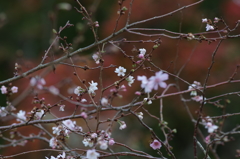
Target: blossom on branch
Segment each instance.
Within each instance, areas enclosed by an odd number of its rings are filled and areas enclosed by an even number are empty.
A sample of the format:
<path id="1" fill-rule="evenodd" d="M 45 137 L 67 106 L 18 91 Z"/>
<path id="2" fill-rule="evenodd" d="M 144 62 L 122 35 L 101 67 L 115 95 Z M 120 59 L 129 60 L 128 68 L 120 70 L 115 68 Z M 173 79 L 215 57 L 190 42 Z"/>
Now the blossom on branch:
<path id="1" fill-rule="evenodd" d="M 4 84 L 1 88 L 1 93 L 3 94 L 7 94 L 7 87 L 5 87 Z"/>
<path id="2" fill-rule="evenodd" d="M 167 84 L 163 81 L 168 80 L 168 75 L 167 73 L 163 73 L 163 71 L 160 71 L 155 73 L 155 76 L 153 76 L 148 79 L 147 78 L 146 76 L 138 76 L 137 79 L 138 80 L 142 82 L 141 85 L 142 89 L 143 87 L 145 91 L 145 93 L 150 93 L 154 88 L 154 90 L 158 90 L 158 86 L 162 88 L 166 88 L 167 86 Z"/>
<path id="3" fill-rule="evenodd" d="M 100 62 L 101 57 L 100 56 L 99 52 L 98 52 L 94 54 L 93 55 L 92 57 L 96 63 L 97 64 L 101 63 Z"/>
<path id="4" fill-rule="evenodd" d="M 126 69 L 124 67 L 120 66 L 119 67 L 115 69 L 115 73 L 119 74 L 117 75 L 120 76 L 125 76 Z"/>
<path id="5" fill-rule="evenodd" d="M 143 59 L 145 55 L 146 51 L 146 49 L 142 48 L 143 49 L 139 49 L 140 54 L 137 56 L 142 59 Z"/>
<path id="6" fill-rule="evenodd" d="M 84 90 L 86 89 L 84 89 L 79 86 L 78 87 L 74 89 L 74 94 L 78 95 L 79 96 L 86 91 Z"/>
<path id="7" fill-rule="evenodd" d="M 89 159 L 98 159 L 98 158 L 100 155 L 98 152 L 97 153 L 95 149 L 91 149 L 93 150 L 87 150 L 86 158 Z"/>
<path id="8" fill-rule="evenodd" d="M 98 86 L 97 88 L 98 83 L 96 82 L 91 81 L 92 83 L 89 82 L 90 85 L 89 88 L 88 92 L 91 94 L 94 94 L 96 89 L 97 90 L 98 90 Z"/>
<path id="9" fill-rule="evenodd" d="M 206 31 L 214 30 L 214 27 L 211 25 L 207 24 L 206 27 Z"/>
<path id="10" fill-rule="evenodd" d="M 58 142 L 56 138 L 54 137 L 52 137 L 49 142 L 49 146 L 53 148 L 54 150 L 57 146 L 58 148 Z"/>
<path id="11" fill-rule="evenodd" d="M 25 115 L 27 113 L 24 111 L 20 110 L 17 114 L 17 119 L 18 117 L 17 121 L 21 122 L 21 123 L 26 121 L 26 119 L 27 119 Z"/>
<path id="12" fill-rule="evenodd" d="M 154 141 L 150 144 L 150 148 L 151 146 L 154 150 L 159 149 L 163 146 L 162 145 L 158 140 L 154 139 Z"/>
<path id="13" fill-rule="evenodd" d="M 133 76 L 129 76 L 129 77 L 125 79 L 128 81 L 128 84 L 131 88 L 131 84 L 133 84 L 135 79 L 134 78 Z"/>
<path id="14" fill-rule="evenodd" d="M 118 120 L 118 122 L 120 125 L 119 129 L 122 130 L 126 128 L 127 126 L 125 122 L 123 121 Z"/>
<path id="15" fill-rule="evenodd" d="M 18 91 L 18 87 L 14 86 L 11 88 L 12 93 L 17 93 Z"/>
<path id="16" fill-rule="evenodd" d="M 35 85 L 38 89 L 42 90 L 40 89 L 43 89 L 43 85 L 47 84 L 46 83 L 46 81 L 42 78 L 38 76 L 34 77 L 32 77 L 30 81 L 30 84 L 33 88 Z"/>

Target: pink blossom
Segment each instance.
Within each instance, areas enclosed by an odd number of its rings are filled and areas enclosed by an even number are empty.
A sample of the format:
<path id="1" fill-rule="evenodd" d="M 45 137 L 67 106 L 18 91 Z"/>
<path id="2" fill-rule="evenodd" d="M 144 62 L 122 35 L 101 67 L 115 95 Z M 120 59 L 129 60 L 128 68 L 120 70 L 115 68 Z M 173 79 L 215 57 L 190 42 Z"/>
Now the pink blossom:
<path id="1" fill-rule="evenodd" d="M 108 144 L 110 145 L 114 145 L 115 143 L 114 139 L 112 137 L 110 140 L 109 138 Z"/>
<path id="2" fill-rule="evenodd" d="M 164 73 L 162 72 L 164 71 L 160 71 L 156 73 L 154 77 L 153 75 L 149 80 L 149 83 L 152 83 L 154 91 L 155 90 L 159 89 L 158 88 L 158 86 L 163 87 L 161 88 L 166 88 L 167 86 L 167 84 L 163 81 L 168 80 L 168 74 Z"/>
<path id="3" fill-rule="evenodd" d="M 136 90 L 135 95 L 141 95 L 141 92 L 137 91 Z"/>
<path id="4" fill-rule="evenodd" d="M 143 87 L 145 91 L 145 93 L 149 93 L 153 90 L 151 89 L 157 90 L 159 85 L 160 87 L 165 88 L 167 87 L 167 84 L 163 81 L 168 80 L 168 74 L 164 73 L 162 72 L 164 71 L 160 71 L 155 73 L 155 76 L 153 76 L 148 79 L 147 78 L 146 76 L 138 76 L 137 79 L 138 80 L 142 82 L 141 85 L 142 89 Z"/>
<path id="5" fill-rule="evenodd" d="M 86 112 L 83 112 L 79 115 L 81 116 L 85 119 L 86 119 L 88 115 L 87 114 Z"/>
<path id="6" fill-rule="evenodd" d="M 154 141 L 150 144 L 150 148 L 151 146 L 154 150 L 159 149 L 163 146 L 162 145 L 158 140 L 154 139 Z"/>
<path id="7" fill-rule="evenodd" d="M 208 145 L 209 144 L 211 140 L 210 139 L 210 135 L 208 135 L 207 137 L 206 135 L 205 141 Z"/>

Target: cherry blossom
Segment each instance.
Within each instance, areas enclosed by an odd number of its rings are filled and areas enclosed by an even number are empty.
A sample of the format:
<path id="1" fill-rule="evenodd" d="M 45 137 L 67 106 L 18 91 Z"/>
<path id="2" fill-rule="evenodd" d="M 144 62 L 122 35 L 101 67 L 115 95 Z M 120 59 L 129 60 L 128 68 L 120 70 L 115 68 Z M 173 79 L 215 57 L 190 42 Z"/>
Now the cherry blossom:
<path id="1" fill-rule="evenodd" d="M 20 110 L 17 114 L 18 119 L 17 120 L 17 121 L 22 122 L 26 121 L 26 119 L 27 119 L 25 115 L 27 113 L 24 111 Z"/>
<path id="2" fill-rule="evenodd" d="M 213 133 L 217 128 L 218 130 L 218 126 L 215 125 L 210 122 L 207 122 L 206 126 L 205 124 L 205 128 L 209 129 L 208 130 L 208 133 Z"/>
<path id="3" fill-rule="evenodd" d="M 65 106 L 66 105 L 60 105 L 59 111 L 66 111 L 64 110 Z"/>
<path id="4" fill-rule="evenodd" d="M 100 149 L 105 150 L 108 148 L 108 141 L 104 140 L 98 142 L 100 145 Z"/>
<path id="5" fill-rule="evenodd" d="M 3 94 L 7 94 L 7 87 L 5 87 L 4 84 L 1 88 L 1 93 Z"/>
<path id="6" fill-rule="evenodd" d="M 76 121 L 73 121 L 69 119 L 67 120 L 65 120 L 62 122 L 64 125 L 65 126 L 69 129 L 73 131 L 82 131 L 82 127 L 76 125 Z"/>
<path id="7" fill-rule="evenodd" d="M 78 95 L 79 97 L 83 92 L 84 94 L 85 90 L 79 86 L 74 89 L 74 94 Z"/>
<path id="8" fill-rule="evenodd" d="M 197 94 L 196 87 L 197 89 L 201 87 L 201 86 L 200 82 L 194 81 L 193 84 L 191 84 L 188 88 L 188 90 L 192 90 L 190 94 L 192 96 L 196 96 Z"/>
<path id="9" fill-rule="evenodd" d="M 97 88 L 98 83 L 96 82 L 91 81 L 91 83 L 89 82 L 90 85 L 89 88 L 88 92 L 91 94 L 94 94 L 96 89 L 97 90 L 98 90 L 98 86 Z"/>
<path id="10" fill-rule="evenodd" d="M 100 56 L 99 52 L 98 52 L 94 54 L 93 55 L 92 57 L 96 63 L 97 64 L 101 63 L 100 62 L 101 57 Z"/>
<path id="11" fill-rule="evenodd" d="M 108 104 L 108 99 L 106 98 L 102 98 L 101 101 L 102 106 L 107 106 Z"/>
<path id="12" fill-rule="evenodd" d="M 212 133 L 219 128 L 218 127 L 218 126 L 213 124 L 213 120 L 208 116 L 202 120 L 202 122 L 206 129 L 208 129 L 208 133 Z"/>
<path id="13" fill-rule="evenodd" d="M 205 19 L 202 19 L 202 23 L 207 23 L 208 19 L 207 21 L 207 18 L 203 18 Z"/>
<path id="14" fill-rule="evenodd" d="M 101 155 L 98 153 L 97 153 L 95 149 L 91 149 L 93 150 L 87 150 L 86 158 L 89 159 L 99 159 L 97 158 Z"/>
<path id="15" fill-rule="evenodd" d="M 115 69 L 115 73 L 119 74 L 117 75 L 120 76 L 125 76 L 126 69 L 124 67 L 120 66 L 119 67 Z"/>
<path id="16" fill-rule="evenodd" d="M 112 138 L 110 138 L 108 142 L 109 145 L 114 145 L 115 143 L 114 139 Z"/>
<path id="17" fill-rule="evenodd" d="M 0 117 L 3 117 L 7 115 L 7 113 L 5 109 L 5 107 L 0 107 Z"/>
<path id="18" fill-rule="evenodd" d="M 140 48 L 142 49 L 139 49 L 140 54 L 141 54 L 145 55 L 146 51 L 146 49 L 144 48 Z"/>
<path id="19" fill-rule="evenodd" d="M 214 30 L 214 27 L 211 25 L 207 24 L 206 27 L 206 31 Z"/>
<path id="20" fill-rule="evenodd" d="M 39 110 L 35 113 L 35 116 L 37 120 L 41 119 L 42 115 L 43 117 L 44 112 L 45 111 L 41 109 Z"/>
<path id="21" fill-rule="evenodd" d="M 133 84 L 135 79 L 134 78 L 133 76 L 129 76 L 129 77 L 125 79 L 128 81 L 128 84 L 131 88 L 131 84 Z"/>
<path id="22" fill-rule="evenodd" d="M 154 139 L 154 141 L 150 144 L 150 148 L 151 146 L 154 150 L 159 149 L 163 146 L 162 145 L 158 140 Z"/>
<path id="23" fill-rule="evenodd" d="M 88 101 L 84 98 L 82 98 L 81 101 L 81 103 L 84 103 Z"/>
<path id="24" fill-rule="evenodd" d="M 34 77 L 32 77 L 30 81 L 30 85 L 34 87 L 35 85 L 38 89 L 42 90 L 40 89 L 43 89 L 43 85 L 47 84 L 46 83 L 46 81 L 42 78 L 38 76 Z"/>
<path id="25" fill-rule="evenodd" d="M 123 121 L 118 120 L 118 122 L 120 125 L 119 129 L 122 130 L 126 128 L 127 126 L 125 122 Z"/>
<path id="26" fill-rule="evenodd" d="M 11 88 L 12 93 L 17 93 L 18 91 L 18 87 L 14 86 Z"/>
<path id="27" fill-rule="evenodd" d="M 140 112 L 138 114 L 137 112 L 137 116 L 140 117 L 138 118 L 142 120 L 143 118 L 143 114 L 144 113 Z"/>
<path id="28" fill-rule="evenodd" d="M 80 116 L 81 116 L 85 119 L 86 119 L 88 115 L 87 114 L 86 112 L 81 112 Z"/>
<path id="29" fill-rule="evenodd" d="M 56 138 L 54 137 L 52 138 L 51 138 L 49 142 L 49 146 L 53 148 L 54 149 L 58 146 L 58 142 Z"/>
<path id="30" fill-rule="evenodd" d="M 167 86 L 167 84 L 163 81 L 168 80 L 168 74 L 164 73 L 162 72 L 164 71 L 160 71 L 156 73 L 155 72 L 155 76 L 150 77 L 149 82 L 150 83 L 153 85 L 153 89 L 156 90 L 158 89 L 158 85 L 159 86 L 163 88 L 166 88 Z"/>

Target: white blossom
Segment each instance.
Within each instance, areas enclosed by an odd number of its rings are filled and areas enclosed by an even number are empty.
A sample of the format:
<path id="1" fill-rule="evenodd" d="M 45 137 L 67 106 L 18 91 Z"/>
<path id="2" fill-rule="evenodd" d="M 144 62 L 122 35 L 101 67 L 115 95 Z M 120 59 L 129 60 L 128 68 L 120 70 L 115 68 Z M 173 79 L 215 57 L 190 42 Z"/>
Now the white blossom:
<path id="1" fill-rule="evenodd" d="M 146 52 L 146 49 L 142 48 L 143 49 L 139 49 L 140 54 L 137 56 L 142 59 L 142 57 L 143 59 Z"/>
<path id="2" fill-rule="evenodd" d="M 108 142 L 105 140 L 103 140 L 99 142 L 100 146 L 100 149 L 105 150 L 108 148 Z"/>
<path id="3" fill-rule="evenodd" d="M 87 146 L 92 147 L 93 145 L 93 140 L 92 142 L 91 138 L 84 138 L 84 140 L 82 142 L 86 148 Z"/>
<path id="4" fill-rule="evenodd" d="M 122 130 L 126 128 L 127 126 L 125 122 L 123 121 L 118 121 L 120 125 L 119 129 Z"/>
<path id="5" fill-rule="evenodd" d="M 142 120 L 143 118 L 143 114 L 144 113 L 140 112 L 138 114 L 137 112 L 137 116 L 140 117 L 138 118 Z"/>
<path id="6" fill-rule="evenodd" d="M 196 88 L 197 89 L 201 87 L 201 86 L 200 82 L 194 81 L 193 84 L 191 84 L 188 88 L 188 90 L 192 90 L 190 94 L 192 96 L 196 96 L 197 94 Z"/>
<path id="7" fill-rule="evenodd" d="M 1 88 L 1 93 L 3 94 L 7 94 L 7 87 L 5 87 L 4 84 Z"/>
<path id="8" fill-rule="evenodd" d="M 97 64 L 101 63 L 100 62 L 101 57 L 100 56 L 99 52 L 98 52 L 94 54 L 93 55 L 92 57 L 96 63 Z"/>
<path id="9" fill-rule="evenodd" d="M 59 111 L 66 111 L 64 110 L 65 106 L 66 105 L 60 105 Z"/>
<path id="10" fill-rule="evenodd" d="M 82 131 L 82 127 L 76 125 L 76 121 L 73 121 L 69 119 L 68 120 L 64 120 L 63 122 L 64 126 L 65 126 L 69 129 L 73 131 Z"/>
<path id="11" fill-rule="evenodd" d="M 44 110 L 40 109 L 42 110 L 38 110 L 35 114 L 35 116 L 37 120 L 41 119 L 42 115 L 44 114 Z"/>
<path id="12" fill-rule="evenodd" d="M 96 82 L 91 81 L 91 83 L 89 82 L 90 85 L 89 88 L 88 92 L 91 94 L 94 94 L 96 89 L 97 90 L 98 90 L 98 86 L 97 88 L 98 83 Z"/>
<path id="13" fill-rule="evenodd" d="M 206 27 L 206 31 L 214 30 L 214 27 L 211 25 L 207 24 Z"/>
<path id="14" fill-rule="evenodd" d="M 49 142 L 49 146 L 53 148 L 54 149 L 58 146 L 58 142 L 56 138 L 54 137 L 52 138 L 51 138 Z"/>
<path id="15" fill-rule="evenodd" d="M 97 158 L 101 155 L 94 150 L 96 149 L 91 149 L 93 150 L 87 150 L 87 153 L 86 158 L 89 159 L 99 159 Z"/>
<path id="16" fill-rule="evenodd" d="M 207 18 L 203 18 L 205 19 L 202 19 L 202 23 L 207 23 L 208 19 L 207 21 Z"/>
<path id="17" fill-rule="evenodd" d="M 79 86 L 78 87 L 74 89 L 74 94 L 78 95 L 78 96 L 82 95 L 80 94 L 83 93 L 85 90 Z"/>
<path id="18" fill-rule="evenodd" d="M 87 102 L 87 101 L 84 97 L 82 100 L 81 98 L 81 103 L 83 103 Z"/>
<path id="19" fill-rule="evenodd" d="M 101 101 L 102 106 L 107 106 L 108 104 L 108 99 L 106 98 L 102 98 Z"/>
<path id="20" fill-rule="evenodd" d="M 126 69 L 124 67 L 120 66 L 119 67 L 115 69 L 115 73 L 119 74 L 117 75 L 120 76 L 125 76 Z"/>
<path id="21" fill-rule="evenodd" d="M 24 111 L 20 110 L 17 114 L 17 119 L 18 117 L 17 121 L 22 122 L 26 121 L 26 119 L 27 119 L 25 115 L 27 113 Z"/>
<path id="22" fill-rule="evenodd" d="M 142 49 L 139 49 L 140 54 L 141 54 L 145 55 L 146 51 L 146 49 L 144 48 L 140 48 Z"/>
<path id="23" fill-rule="evenodd" d="M 125 79 L 128 81 L 128 84 L 131 88 L 131 84 L 133 84 L 135 79 L 134 78 L 133 76 L 129 76 L 129 77 Z"/>
<path id="24" fill-rule="evenodd" d="M 17 93 L 18 91 L 18 87 L 14 86 L 11 88 L 12 93 Z"/>
<path id="25" fill-rule="evenodd" d="M 0 117 L 3 117 L 7 115 L 7 110 L 6 112 L 5 107 L 0 107 Z"/>

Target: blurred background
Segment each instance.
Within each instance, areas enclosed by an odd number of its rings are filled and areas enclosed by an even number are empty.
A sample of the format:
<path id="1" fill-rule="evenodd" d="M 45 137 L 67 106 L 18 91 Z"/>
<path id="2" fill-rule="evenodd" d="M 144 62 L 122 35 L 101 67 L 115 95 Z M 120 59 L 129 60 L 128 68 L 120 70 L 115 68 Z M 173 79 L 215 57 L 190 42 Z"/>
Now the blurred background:
<path id="1" fill-rule="evenodd" d="M 52 30 L 65 25 L 67 21 L 75 25 L 62 32 L 61 36 L 67 36 L 67 41 L 73 44 L 73 50 L 87 46 L 95 41 L 91 31 L 82 17 L 73 7 L 79 8 L 78 4 L 72 0 L 11 0 L 11 1 L 0 1 L 0 81 L 4 80 L 14 76 L 14 67 L 17 62 L 21 67 L 20 73 L 37 66 L 54 37 Z M 211 43 L 172 39 L 161 37 L 162 43 L 155 51 L 153 61 L 159 67 L 172 73 L 176 74 L 187 61 L 191 53 L 191 59 L 186 65 L 179 76 L 190 83 L 194 81 L 204 82 L 209 67 L 211 63 L 211 56 L 216 47 L 218 42 Z M 232 29 L 240 18 L 240 0 L 210 0 L 176 13 L 171 16 L 166 17 L 135 26 L 141 28 L 155 28 L 166 29 L 175 32 L 190 33 L 205 32 L 205 24 L 201 24 L 202 18 L 214 19 L 216 17 L 223 18 L 228 25 Z M 173 148 L 173 152 L 178 159 L 193 158 L 193 125 L 179 96 L 175 96 L 164 99 L 164 118 L 170 128 L 178 130 L 170 144 Z M 217 53 L 214 66 L 211 71 L 208 85 L 226 81 L 230 78 L 240 61 L 240 38 L 224 40 Z M 97 31 L 101 40 L 111 34 L 115 26 L 119 7 L 117 1 L 101 0 L 79 0 L 91 12 L 94 21 L 98 21 L 100 26 Z M 130 23 L 167 13 L 186 5 L 196 2 L 195 0 L 150 0 L 146 1 L 134 0 Z M 127 124 L 127 128 L 118 134 L 118 124 L 113 127 L 117 132 L 112 134 L 116 141 L 123 141 L 131 147 L 158 156 L 149 146 L 152 137 L 149 132 L 139 124 L 134 124 L 138 119 L 131 117 L 127 117 L 123 119 Z M 80 84 L 68 66 L 58 65 L 54 74 L 51 69 L 44 69 L 31 75 L 44 74 L 47 86 L 54 85 L 60 88 L 61 94 L 67 96 L 72 93 L 70 89 Z M 24 97 L 19 98 L 20 94 L 29 86 L 29 76 L 12 84 L 19 87 L 19 93 L 10 98 L 17 110 L 31 111 L 35 105 L 32 104 L 33 94 L 29 93 Z M 204 115 L 221 115 L 223 111 L 231 113 L 240 111 L 238 96 L 226 96 L 220 103 L 227 108 L 224 110 L 208 103 L 204 108 Z M 106 45 L 105 66 L 112 64 L 119 66 L 123 66 L 129 70 L 132 68 L 130 60 L 123 57 L 120 51 L 111 45 Z M 0 149 L 0 155 L 11 155 L 25 151 L 48 147 L 48 143 L 33 141 L 23 146 L 11 147 Z M 240 149 L 239 136 L 235 135 L 233 141 L 218 147 L 217 152 L 221 158 L 234 158 L 236 149 Z M 229 84 L 207 90 L 205 94 L 207 98 L 221 94 L 239 90 L 240 84 Z M 87 65 L 91 67 L 96 66 L 91 57 L 98 49 L 94 48 L 75 56 L 76 64 L 83 66 Z M 131 56 L 137 56 L 131 51 L 134 47 L 145 48 L 148 52 L 153 47 L 154 43 L 122 43 L 118 45 Z M 135 91 L 140 89 L 140 82 L 136 82 L 124 94 L 122 99 L 115 101 L 119 106 L 130 102 Z M 127 33 L 123 33 L 112 40 L 120 40 L 124 37 L 128 40 L 154 40 L 160 37 L 151 38 L 139 36 Z M 222 131 L 229 131 L 239 124 L 239 116 L 229 117 L 225 122 Z M 99 70 L 87 71 L 78 70 L 82 78 L 88 81 L 94 79 L 98 80 Z M 118 79 L 115 75 L 112 79 L 114 68 L 104 72 L 104 84 L 107 85 Z M 48 93 L 40 93 L 39 97 L 45 97 L 47 103 L 53 104 L 61 100 Z M 53 154 L 45 152 L 22 155 L 14 158 L 32 157 L 39 159 Z M 157 123 L 145 118 L 145 122 L 157 132 L 160 138 L 164 137 Z M 72 147 L 83 148 L 82 140 L 73 135 L 69 140 Z M 152 107 L 147 107 L 152 114 L 159 116 L 159 101 L 154 101 Z M 29 135 L 29 132 L 37 134 L 38 130 L 32 127 L 20 128 L 24 135 Z M 189 107 L 194 116 L 198 116 L 194 113 L 198 108 L 200 103 L 188 102 Z M 66 113 L 60 113 L 56 110 L 56 116 L 69 115 L 74 109 L 74 105 L 68 105 Z M 60 57 L 64 54 L 55 46 L 52 51 L 54 58 Z M 120 20 L 117 30 L 124 26 L 126 22 L 126 14 Z M 139 75 L 147 75 L 149 78 L 152 74 L 145 70 L 134 75 L 135 79 Z M 0 106 L 6 106 L 6 97 L 0 94 Z M 188 89 L 188 85 L 178 80 L 181 91 Z M 2 120 L 1 125 L 9 124 L 17 121 Z M 200 126 L 206 137 L 208 135 L 207 130 Z M 128 9 L 130 0 L 126 0 L 124 4 Z M 173 76 L 167 84 L 176 82 Z M 185 99 L 190 99 L 189 94 L 184 94 Z M 45 127 L 51 131 L 53 124 Z M 226 104 L 225 99 L 229 99 L 232 103 Z M 219 24 L 219 29 L 223 28 L 224 24 Z M 240 34 L 239 28 L 234 34 Z M 177 92 L 175 88 L 168 92 Z M 7 144 L 2 139 L 0 144 Z M 163 148 L 162 153 L 166 156 L 166 152 Z M 234 78 L 239 79 L 239 73 Z M 83 121 L 78 121 L 80 126 Z M 122 133 L 128 134 L 122 137 Z M 124 158 L 135 158 L 133 157 L 120 157 Z M 202 157 L 201 152 L 198 157 Z"/>

